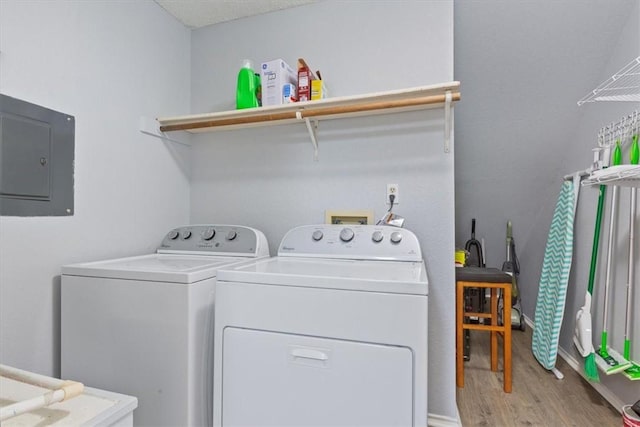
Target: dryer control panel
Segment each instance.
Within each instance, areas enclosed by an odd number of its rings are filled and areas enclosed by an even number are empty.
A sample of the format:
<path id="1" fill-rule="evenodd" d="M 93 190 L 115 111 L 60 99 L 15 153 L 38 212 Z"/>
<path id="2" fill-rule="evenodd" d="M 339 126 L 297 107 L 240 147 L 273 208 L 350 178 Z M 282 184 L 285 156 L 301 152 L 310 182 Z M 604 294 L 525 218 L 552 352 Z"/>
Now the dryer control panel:
<path id="1" fill-rule="evenodd" d="M 159 253 L 185 253 L 194 254 L 246 256 L 268 256 L 268 247 L 265 235 L 258 230 L 249 227 L 230 225 L 191 225 L 173 229 L 166 235 L 157 251 Z"/>
<path id="2" fill-rule="evenodd" d="M 361 225 L 338 225 L 322 224 L 298 227 L 291 230 L 286 234 L 281 243 L 278 252 L 278 256 L 316 257 L 373 260 L 414 261 L 422 261 L 422 257 L 419 242 L 414 233 L 406 229 L 387 226 Z"/>

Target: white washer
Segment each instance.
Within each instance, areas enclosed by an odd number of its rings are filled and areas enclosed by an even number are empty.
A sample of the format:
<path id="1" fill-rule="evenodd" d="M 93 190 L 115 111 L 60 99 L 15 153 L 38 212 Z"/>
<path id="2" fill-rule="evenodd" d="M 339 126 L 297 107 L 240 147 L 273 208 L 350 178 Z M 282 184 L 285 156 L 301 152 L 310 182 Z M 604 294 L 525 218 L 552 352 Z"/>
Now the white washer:
<path id="1" fill-rule="evenodd" d="M 384 226 L 356 226 L 318 225 L 293 228 L 281 241 L 278 256 L 220 270 L 216 290 L 214 365 L 214 426 L 427 426 L 427 345 L 428 279 L 418 240 L 410 230 Z"/>
<path id="2" fill-rule="evenodd" d="M 164 238 L 156 254 L 71 265 L 62 267 L 61 302 L 61 377 L 83 382 L 86 386 L 137 396 L 139 405 L 134 414 L 134 425 L 159 426 L 196 426 L 211 425 L 212 350 L 214 293 L 217 271 L 222 267 L 234 265 L 269 255 L 267 242 L 263 232 L 247 227 L 224 225 L 194 225 L 171 230 Z"/>

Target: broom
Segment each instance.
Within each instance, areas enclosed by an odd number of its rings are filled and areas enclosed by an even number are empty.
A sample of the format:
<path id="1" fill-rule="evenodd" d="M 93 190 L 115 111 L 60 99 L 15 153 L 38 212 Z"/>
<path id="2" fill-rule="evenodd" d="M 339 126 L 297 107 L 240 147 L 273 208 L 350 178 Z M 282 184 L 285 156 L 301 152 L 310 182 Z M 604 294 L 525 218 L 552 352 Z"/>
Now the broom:
<path id="1" fill-rule="evenodd" d="M 608 318 L 608 309 L 609 291 L 611 279 L 611 267 L 612 267 L 615 231 L 616 227 L 616 210 L 618 199 L 618 186 L 614 184 L 611 202 L 611 211 L 609 227 L 608 246 L 608 250 L 606 268 L 606 274 L 604 290 L 603 307 L 603 325 L 601 337 L 601 346 L 595 353 L 596 364 L 600 370 L 609 375 L 621 372 L 630 367 L 631 363 L 607 344 L 608 336 L 607 322 Z M 619 139 L 616 143 L 612 158 L 612 163 L 614 166 L 622 164 L 622 153 Z"/>
<path id="2" fill-rule="evenodd" d="M 592 342 L 591 298 L 593 292 L 597 259 L 603 207 L 606 193 L 606 185 L 600 185 L 594 234 L 591 258 L 588 287 L 585 297 L 585 304 L 581 307 L 576 316 L 576 323 L 573 340 L 581 356 L 585 358 L 584 372 L 587 379 L 595 382 L 599 381 L 598 369 L 595 358 L 595 353 Z"/>

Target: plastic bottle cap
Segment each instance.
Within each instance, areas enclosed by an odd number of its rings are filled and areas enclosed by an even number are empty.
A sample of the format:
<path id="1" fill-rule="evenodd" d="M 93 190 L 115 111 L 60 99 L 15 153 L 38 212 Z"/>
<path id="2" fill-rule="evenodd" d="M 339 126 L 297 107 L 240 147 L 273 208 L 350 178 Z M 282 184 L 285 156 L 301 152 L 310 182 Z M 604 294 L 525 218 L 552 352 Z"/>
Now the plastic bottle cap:
<path id="1" fill-rule="evenodd" d="M 242 68 L 246 68 L 253 69 L 253 62 L 249 59 L 244 59 L 242 64 Z"/>

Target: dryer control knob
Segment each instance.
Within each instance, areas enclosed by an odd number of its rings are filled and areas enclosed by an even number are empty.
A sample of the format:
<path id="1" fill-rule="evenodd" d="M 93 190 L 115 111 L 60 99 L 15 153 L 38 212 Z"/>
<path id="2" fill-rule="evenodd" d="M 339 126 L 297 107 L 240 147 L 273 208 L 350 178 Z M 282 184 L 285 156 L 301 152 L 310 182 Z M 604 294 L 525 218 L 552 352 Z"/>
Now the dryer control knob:
<path id="1" fill-rule="evenodd" d="M 315 241 L 320 241 L 323 237 L 323 232 L 320 230 L 315 230 L 312 235 L 312 239 Z"/>
<path id="2" fill-rule="evenodd" d="M 237 232 L 232 230 L 228 232 L 226 236 L 226 240 L 232 241 L 233 240 L 237 237 Z"/>
<path id="3" fill-rule="evenodd" d="M 390 239 L 392 243 L 396 244 L 400 243 L 402 239 L 402 235 L 401 233 L 396 231 L 396 232 L 391 233 Z"/>
<path id="4" fill-rule="evenodd" d="M 168 234 L 168 238 L 171 240 L 174 240 L 178 238 L 179 236 L 179 232 L 175 230 L 173 230 Z"/>
<path id="5" fill-rule="evenodd" d="M 340 239 L 344 242 L 350 242 L 354 237 L 354 233 L 352 229 L 348 228 L 345 228 L 341 230 L 340 235 Z"/>
<path id="6" fill-rule="evenodd" d="M 384 237 L 383 233 L 380 231 L 375 231 L 372 236 L 372 240 L 373 242 L 378 243 L 382 241 Z"/>
<path id="7" fill-rule="evenodd" d="M 214 237 L 216 233 L 214 229 L 213 228 L 205 230 L 202 234 L 202 239 L 205 240 L 209 241 L 210 240 Z"/>
<path id="8" fill-rule="evenodd" d="M 182 239 L 185 240 L 189 239 L 192 236 L 192 232 L 190 231 L 184 231 L 182 234 Z"/>

